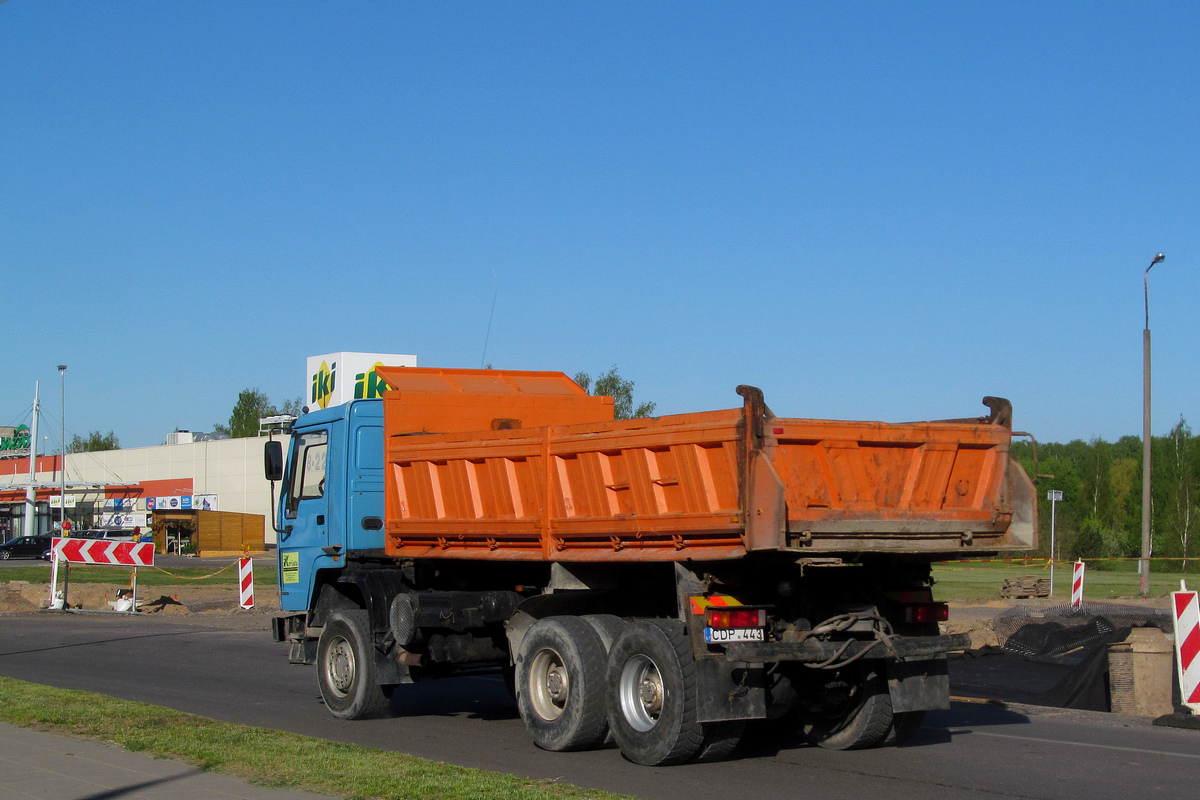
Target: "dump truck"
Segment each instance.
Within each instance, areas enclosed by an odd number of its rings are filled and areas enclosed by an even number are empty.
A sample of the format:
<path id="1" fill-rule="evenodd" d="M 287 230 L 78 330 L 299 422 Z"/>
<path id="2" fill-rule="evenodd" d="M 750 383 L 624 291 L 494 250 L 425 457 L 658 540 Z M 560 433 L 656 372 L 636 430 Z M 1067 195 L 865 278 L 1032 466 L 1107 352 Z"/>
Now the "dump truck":
<path id="1" fill-rule="evenodd" d="M 1005 399 L 986 397 L 987 415 L 908 424 L 776 417 L 756 387 L 738 386 L 741 402 L 731 409 L 617 421 L 610 397 L 591 396 L 560 372 L 378 367 L 389 388 L 382 397 L 307 412 L 294 421 L 287 455 L 278 439 L 266 443 L 266 478 L 281 483 L 276 519 L 281 614 L 273 623 L 275 640 L 288 643 L 291 663 L 315 665 L 321 694 L 330 713 L 350 720 L 391 713 L 393 695 L 408 683 L 488 669 L 505 677 L 533 743 L 551 751 L 589 749 L 611 742 L 632 762 L 654 766 L 724 758 L 735 748 L 749 723 L 766 719 L 830 749 L 864 748 L 902 740 L 919 727 L 926 711 L 950 704 L 946 653 L 970 647 L 966 636 L 940 633 L 948 608 L 932 595 L 932 563 L 1037 546 L 1036 492 L 1010 453 L 1012 409 Z"/>

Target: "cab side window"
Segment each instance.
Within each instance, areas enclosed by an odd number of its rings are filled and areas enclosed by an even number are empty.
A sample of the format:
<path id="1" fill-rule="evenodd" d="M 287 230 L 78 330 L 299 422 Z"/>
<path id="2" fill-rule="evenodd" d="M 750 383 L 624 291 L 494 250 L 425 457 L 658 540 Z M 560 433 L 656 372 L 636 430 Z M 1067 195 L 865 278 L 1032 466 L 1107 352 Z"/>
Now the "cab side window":
<path id="1" fill-rule="evenodd" d="M 295 518 L 299 501 L 319 498 L 324 495 L 325 478 L 326 474 L 327 432 L 320 431 L 301 435 L 293 452 L 293 461 L 291 465 L 286 517 Z"/>

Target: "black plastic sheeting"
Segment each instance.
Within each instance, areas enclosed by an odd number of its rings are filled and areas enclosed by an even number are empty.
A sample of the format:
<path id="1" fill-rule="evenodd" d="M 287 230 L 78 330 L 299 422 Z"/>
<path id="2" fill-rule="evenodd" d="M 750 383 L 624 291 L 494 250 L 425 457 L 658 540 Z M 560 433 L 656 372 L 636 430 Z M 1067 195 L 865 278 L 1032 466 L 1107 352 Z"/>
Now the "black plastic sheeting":
<path id="1" fill-rule="evenodd" d="M 1006 652 L 1029 658 L 1055 657 L 1083 648 L 1089 650 L 1125 639 L 1131 627 L 1157 627 L 1167 633 L 1172 631 L 1172 619 L 1168 610 L 1126 605 L 1095 603 L 1085 603 L 1079 608 L 1063 605 L 1040 609 L 1017 606 L 997 616 L 991 624 L 1000 644 Z"/>
<path id="2" fill-rule="evenodd" d="M 1171 633 L 1173 621 L 1168 610 L 1116 604 L 1088 603 L 1078 608 L 1065 605 L 1039 609 L 1016 606 L 993 619 L 993 629 L 1006 654 L 1070 668 L 1051 688 L 1032 698 L 1032 703 L 1048 706 L 1103 711 L 1110 711 L 1107 650 L 1109 644 L 1126 640 L 1132 627 L 1156 627 L 1167 633 Z"/>

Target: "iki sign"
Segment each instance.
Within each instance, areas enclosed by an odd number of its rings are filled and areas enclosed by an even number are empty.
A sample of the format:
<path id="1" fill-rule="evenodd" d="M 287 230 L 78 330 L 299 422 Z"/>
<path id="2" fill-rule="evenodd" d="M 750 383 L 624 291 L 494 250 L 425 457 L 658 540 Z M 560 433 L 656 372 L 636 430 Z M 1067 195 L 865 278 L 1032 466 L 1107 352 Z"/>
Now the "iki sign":
<path id="1" fill-rule="evenodd" d="M 29 455 L 30 445 L 30 432 L 28 426 L 22 425 L 14 427 L 0 428 L 0 458 L 6 458 L 23 457 Z"/>
<path id="2" fill-rule="evenodd" d="M 381 366 L 417 367 L 417 357 L 413 355 L 340 352 L 307 358 L 307 383 L 306 404 L 311 411 L 338 405 L 357 399 L 380 398 L 387 385 L 376 375 L 375 368 Z"/>

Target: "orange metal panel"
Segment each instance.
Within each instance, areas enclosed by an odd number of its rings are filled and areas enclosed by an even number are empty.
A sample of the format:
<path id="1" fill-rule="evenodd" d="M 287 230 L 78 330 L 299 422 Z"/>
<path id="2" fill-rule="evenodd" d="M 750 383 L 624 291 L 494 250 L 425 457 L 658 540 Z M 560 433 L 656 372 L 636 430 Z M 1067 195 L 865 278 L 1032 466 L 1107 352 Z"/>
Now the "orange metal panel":
<path id="1" fill-rule="evenodd" d="M 385 429 L 391 434 L 490 430 L 499 426 L 523 428 L 612 421 L 612 397 L 590 396 L 561 372 L 517 372 L 493 370 L 464 370 L 394 367 L 377 367 L 376 372 L 391 388 L 385 395 Z"/>
<path id="2" fill-rule="evenodd" d="M 515 407 L 529 419 L 595 414 L 598 406 L 575 403 L 588 397 L 560 373 L 497 373 L 493 371 L 422 371 L 398 368 L 380 374 L 398 389 L 385 395 L 386 452 L 390 478 L 387 485 L 387 551 L 401 557 L 611 561 L 738 558 L 751 550 L 944 552 L 968 545 L 977 538 L 994 546 L 1030 546 L 1006 538 L 1013 515 L 1008 447 L 1011 433 L 1004 425 L 965 421 L 896 424 L 777 418 L 748 398 L 745 408 L 634 420 L 547 424 L 533 428 L 489 430 L 494 413 L 513 420 Z M 411 426 L 433 403 L 451 417 L 463 411 L 482 428 L 462 431 L 457 418 L 442 422 L 446 432 L 414 437 Z M 404 406 L 415 397 L 424 404 L 419 414 Z M 530 398 L 552 401 L 541 407 L 526 402 Z"/>

